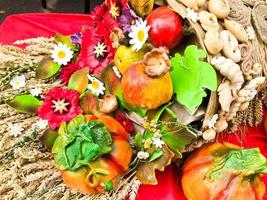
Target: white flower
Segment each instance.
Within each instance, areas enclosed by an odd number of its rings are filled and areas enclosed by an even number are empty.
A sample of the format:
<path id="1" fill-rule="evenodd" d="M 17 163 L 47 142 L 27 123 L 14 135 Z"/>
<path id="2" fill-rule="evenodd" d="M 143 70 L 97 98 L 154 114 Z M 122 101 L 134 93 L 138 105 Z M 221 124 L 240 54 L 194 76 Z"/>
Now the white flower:
<path id="1" fill-rule="evenodd" d="M 36 123 L 36 124 L 39 129 L 45 129 L 48 125 L 48 120 L 39 119 Z"/>
<path id="2" fill-rule="evenodd" d="M 138 159 L 145 160 L 149 157 L 149 153 L 147 152 L 139 151 L 137 154 Z"/>
<path id="3" fill-rule="evenodd" d="M 88 89 L 94 94 L 98 96 L 101 94 L 102 95 L 104 94 L 105 88 L 103 83 L 96 78 L 89 75 L 88 74 L 88 79 L 90 80 L 91 84 L 88 85 Z"/>
<path id="4" fill-rule="evenodd" d="M 187 8 L 186 7 L 186 11 L 188 18 L 189 16 L 189 19 L 195 23 L 199 20 L 199 16 L 198 13 L 196 13 L 193 9 Z"/>
<path id="5" fill-rule="evenodd" d="M 42 94 L 42 89 L 40 88 L 33 88 L 35 89 L 31 89 L 30 92 L 33 96 L 40 96 L 38 95 Z"/>
<path id="6" fill-rule="evenodd" d="M 8 123 L 9 131 L 10 135 L 16 137 L 22 134 L 23 129 L 24 130 L 21 126 L 20 124 L 16 124 Z"/>
<path id="7" fill-rule="evenodd" d="M 154 144 L 156 148 L 162 148 L 162 147 L 164 143 L 160 138 L 157 137 L 152 139 L 153 141 L 153 146 Z"/>
<path id="8" fill-rule="evenodd" d="M 10 82 L 10 84 L 14 90 L 19 89 L 25 86 L 26 85 L 26 81 L 24 80 L 26 80 L 24 75 L 20 75 L 22 76 L 15 76 Z"/>
<path id="9" fill-rule="evenodd" d="M 103 43 L 97 42 L 99 43 L 95 46 L 94 47 L 94 53 L 97 58 L 100 57 L 104 57 L 104 52 L 105 54 L 108 50 L 107 49 L 107 45 L 106 47 L 105 43 Z"/>
<path id="10" fill-rule="evenodd" d="M 255 32 L 253 28 L 254 27 L 249 26 L 245 29 L 249 40 L 253 40 L 256 36 Z"/>
<path id="11" fill-rule="evenodd" d="M 122 77 L 118 69 L 114 66 L 113 65 L 112 69 L 116 76 L 120 79 Z"/>
<path id="12" fill-rule="evenodd" d="M 51 57 L 53 58 L 54 62 L 60 65 L 65 65 L 71 60 L 73 56 L 73 52 L 67 45 L 62 43 L 58 43 L 58 45 L 55 45 L 54 48 L 51 53 L 52 54 Z"/>
<path id="13" fill-rule="evenodd" d="M 214 128 L 216 128 L 214 126 L 215 124 L 218 119 L 218 114 L 214 114 L 216 115 L 213 115 L 211 119 L 209 120 L 208 125 L 209 129 Z"/>
<path id="14" fill-rule="evenodd" d="M 130 33 L 129 34 L 130 39 L 131 37 L 130 44 L 134 45 L 133 46 L 133 50 L 137 51 L 140 50 L 145 43 L 148 38 L 148 32 L 150 28 L 150 26 L 147 26 L 147 21 L 143 21 L 141 18 L 140 20 L 136 20 L 136 24 L 131 26 L 131 27 L 132 32 Z"/>

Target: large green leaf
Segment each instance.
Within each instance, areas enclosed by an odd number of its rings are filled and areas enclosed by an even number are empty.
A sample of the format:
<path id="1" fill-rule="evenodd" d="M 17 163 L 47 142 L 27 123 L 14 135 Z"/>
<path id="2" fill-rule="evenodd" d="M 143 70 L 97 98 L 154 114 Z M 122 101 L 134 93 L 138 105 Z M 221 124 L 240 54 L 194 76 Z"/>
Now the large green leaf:
<path id="1" fill-rule="evenodd" d="M 89 68 L 86 67 L 86 68 L 81 69 L 77 71 L 73 74 L 72 75 L 70 79 L 68 84 L 68 88 L 78 91 L 79 93 L 83 93 L 87 88 L 88 84 L 88 80 Z"/>
<path id="2" fill-rule="evenodd" d="M 108 92 L 114 95 L 118 98 L 120 105 L 121 109 L 125 108 L 126 109 L 130 111 L 134 112 L 141 116 L 145 116 L 145 115 L 147 111 L 143 109 L 136 107 L 128 103 L 124 98 L 122 92 L 121 83 L 121 79 L 118 78 L 114 72 L 112 68 L 115 65 L 112 63 L 109 65 L 108 65 L 102 73 L 101 78 L 105 84 L 107 91 Z"/>
<path id="3" fill-rule="evenodd" d="M 56 165 L 61 169 L 65 169 L 74 171 L 78 169 L 83 166 L 87 166 L 90 161 L 94 160 L 100 156 L 104 154 L 109 153 L 112 149 L 112 139 L 110 134 L 107 129 L 102 122 L 96 120 L 94 121 L 86 122 L 85 117 L 81 115 L 73 119 L 67 126 L 65 122 L 60 126 L 59 131 L 59 136 L 56 140 L 53 147 L 52 152 L 54 154 L 55 158 Z"/>
<path id="4" fill-rule="evenodd" d="M 9 101 L 8 101 L 5 103 L 14 109 L 18 112 L 27 113 L 37 113 L 38 109 L 41 105 L 41 101 L 39 100 L 35 97 L 31 95 L 21 95 L 17 96 L 13 99 Z"/>
<path id="5" fill-rule="evenodd" d="M 71 36 L 67 36 L 57 33 L 55 36 L 55 40 L 58 44 L 60 42 L 67 45 L 69 48 L 70 46 L 70 49 L 74 51 L 78 51 L 78 47 L 74 45 L 73 44 L 71 40 Z"/>
<path id="6" fill-rule="evenodd" d="M 201 104 L 203 99 L 207 95 L 204 88 L 206 88 L 212 91 L 216 91 L 217 85 L 217 79 L 216 72 L 212 66 L 208 63 L 200 60 L 205 58 L 206 54 L 203 50 L 199 50 L 196 45 L 191 45 L 186 48 L 183 56 L 178 53 L 171 59 L 171 65 L 173 68 L 173 72 L 172 70 L 171 75 L 173 82 L 173 86 L 177 101 L 188 108 L 188 110 L 192 112 Z"/>
<path id="7" fill-rule="evenodd" d="M 60 69 L 60 65 L 59 65 L 52 60 L 52 59 L 48 57 L 44 57 L 38 64 L 36 70 L 36 78 L 39 79 L 47 79 L 51 77 L 57 73 Z"/>

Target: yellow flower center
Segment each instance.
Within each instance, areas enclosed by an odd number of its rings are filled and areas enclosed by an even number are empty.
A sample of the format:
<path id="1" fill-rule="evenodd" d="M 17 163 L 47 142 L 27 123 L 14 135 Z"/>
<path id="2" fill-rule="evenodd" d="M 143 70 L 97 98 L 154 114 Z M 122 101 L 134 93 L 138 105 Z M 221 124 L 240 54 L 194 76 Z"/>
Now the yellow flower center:
<path id="1" fill-rule="evenodd" d="M 62 59 L 66 57 L 66 53 L 63 51 L 59 51 L 58 54 L 58 58 Z"/>
<path id="2" fill-rule="evenodd" d="M 16 80 L 15 85 L 19 86 L 21 84 L 19 83 L 21 82 L 17 81 Z"/>
<path id="3" fill-rule="evenodd" d="M 92 82 L 92 86 L 94 89 L 98 89 L 99 87 L 99 83 L 95 81 Z"/>
<path id="4" fill-rule="evenodd" d="M 137 39 L 140 41 L 143 41 L 145 37 L 145 34 L 143 30 L 139 30 L 137 35 Z"/>

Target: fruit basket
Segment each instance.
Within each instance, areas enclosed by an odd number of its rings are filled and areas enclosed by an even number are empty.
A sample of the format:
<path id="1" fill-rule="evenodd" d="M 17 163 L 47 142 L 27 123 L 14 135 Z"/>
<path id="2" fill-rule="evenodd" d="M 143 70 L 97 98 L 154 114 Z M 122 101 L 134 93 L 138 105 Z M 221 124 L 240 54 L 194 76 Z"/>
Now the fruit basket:
<path id="1" fill-rule="evenodd" d="M 267 42 L 266 17 L 267 5 L 264 1 L 250 0 L 239 1 L 231 0 L 172 0 L 124 1 L 108 0 L 95 8 L 90 15 L 93 23 L 82 28 L 81 32 L 70 35 L 57 34 L 51 38 L 42 37 L 16 41 L 13 45 L 0 45 L 0 120 L 0 153 L 1 179 L 0 194 L 3 198 L 68 199 L 135 199 L 140 184 L 157 185 L 155 171 L 162 171 L 173 162 L 181 167 L 183 191 L 187 199 L 212 199 L 229 195 L 261 200 L 265 190 L 259 174 L 266 173 L 266 160 L 257 148 L 245 149 L 230 144 L 218 143 L 217 138 L 223 135 L 232 134 L 242 125 L 256 126 L 262 122 L 263 110 L 266 104 Z M 202 174 L 197 175 L 195 168 L 200 162 Z M 194 184 L 201 185 L 200 190 L 192 191 Z M 241 186 L 244 180 L 249 180 L 243 190 Z M 200 197 L 204 190 L 208 192 L 206 197 Z M 222 181 L 222 175 L 230 179 Z M 203 158 L 209 159 L 203 164 Z M 238 177 L 231 180 L 233 174 Z M 229 187 L 223 188 L 226 182 Z"/>

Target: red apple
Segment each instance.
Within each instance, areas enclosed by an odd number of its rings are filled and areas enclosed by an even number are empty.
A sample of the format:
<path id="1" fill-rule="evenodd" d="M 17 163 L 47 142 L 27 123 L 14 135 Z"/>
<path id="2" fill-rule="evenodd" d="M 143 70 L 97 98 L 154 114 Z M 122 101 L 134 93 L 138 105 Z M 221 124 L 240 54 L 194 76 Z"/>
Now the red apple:
<path id="1" fill-rule="evenodd" d="M 149 34 L 149 41 L 156 47 L 162 47 L 160 46 L 166 47 L 169 49 L 171 49 L 178 45 L 182 38 L 183 33 L 183 26 L 181 17 L 173 11 L 167 7 L 159 7 L 153 11 L 148 15 L 146 19 L 150 27 Z"/>

